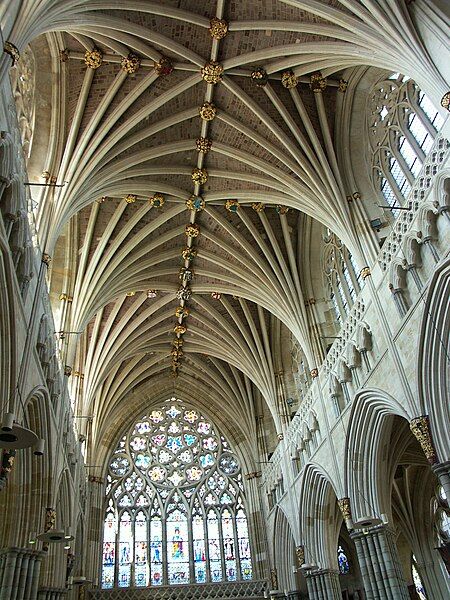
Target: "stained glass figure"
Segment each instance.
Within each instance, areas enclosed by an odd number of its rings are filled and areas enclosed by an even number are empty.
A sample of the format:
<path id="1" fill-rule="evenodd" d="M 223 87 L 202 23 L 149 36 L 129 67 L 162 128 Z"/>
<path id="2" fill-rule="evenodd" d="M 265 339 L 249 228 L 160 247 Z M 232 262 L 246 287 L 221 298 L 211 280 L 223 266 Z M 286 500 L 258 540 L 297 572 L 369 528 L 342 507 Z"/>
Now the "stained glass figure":
<path id="1" fill-rule="evenodd" d="M 103 548 L 102 565 L 103 563 L 102 576 L 102 587 L 106 589 L 113 587 L 114 583 L 115 552 L 116 546 L 116 538 L 117 522 L 114 511 L 112 501 L 110 500 L 104 523 Z"/>
<path id="2" fill-rule="evenodd" d="M 111 457 L 107 479 L 107 507 L 105 515 L 102 551 L 102 588 L 125 587 L 139 587 L 242 580 L 252 578 L 252 569 L 247 520 L 244 507 L 244 484 L 238 460 L 229 444 L 212 423 L 197 411 L 186 407 L 181 401 L 173 398 L 162 406 L 141 417 L 120 440 Z"/>
<path id="3" fill-rule="evenodd" d="M 341 575 L 349 574 L 350 568 L 348 560 L 348 559 L 342 546 L 340 545 L 338 548 L 337 555 L 339 571 Z"/>
<path id="4" fill-rule="evenodd" d="M 242 579 L 252 579 L 252 569 L 250 555 L 250 547 L 248 531 L 247 519 L 244 511 L 241 507 L 237 512 L 236 519 L 237 534 L 239 549 L 239 554 L 241 566 L 241 575 Z"/>
<path id="5" fill-rule="evenodd" d="M 194 561 L 195 577 L 196 583 L 202 583 L 206 582 L 206 558 L 205 541 L 204 522 L 200 515 L 193 516 L 192 524 Z"/>
<path id="6" fill-rule="evenodd" d="M 129 587 L 131 579 L 131 565 L 133 557 L 132 539 L 133 541 L 131 516 L 128 512 L 124 512 L 120 518 L 119 533 L 119 579 L 118 583 L 119 587 Z"/>
<path id="7" fill-rule="evenodd" d="M 417 568 L 415 558 L 413 555 L 412 560 L 412 577 L 413 581 L 418 597 L 422 600 L 427 600 L 427 598 L 424 587 Z"/>
<path id="8" fill-rule="evenodd" d="M 230 511 L 226 508 L 222 513 L 222 527 L 223 545 L 225 558 L 226 578 L 229 581 L 235 581 L 237 578 L 235 545 L 233 521 Z"/>
<path id="9" fill-rule="evenodd" d="M 135 585 L 139 587 L 143 587 L 148 585 L 149 572 L 148 565 L 148 557 L 147 552 L 148 548 L 147 539 L 147 520 L 145 514 L 141 511 L 136 515 L 135 522 L 135 533 L 134 537 L 135 541 L 135 572 L 134 576 L 135 580 Z"/>
<path id="10" fill-rule="evenodd" d="M 211 582 L 217 582 L 222 580 L 222 571 L 220 547 L 219 526 L 219 522 L 216 514 L 213 510 L 209 510 L 207 519 L 208 541 L 209 557 Z"/>

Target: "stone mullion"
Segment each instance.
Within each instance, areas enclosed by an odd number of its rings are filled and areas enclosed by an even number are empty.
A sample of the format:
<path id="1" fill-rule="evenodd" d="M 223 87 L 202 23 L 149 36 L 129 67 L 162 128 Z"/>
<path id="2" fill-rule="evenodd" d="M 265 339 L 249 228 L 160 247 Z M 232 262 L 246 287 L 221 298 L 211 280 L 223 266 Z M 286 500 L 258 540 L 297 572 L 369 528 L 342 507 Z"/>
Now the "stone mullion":
<path id="1" fill-rule="evenodd" d="M 162 562 L 163 584 L 168 586 L 168 567 L 167 544 L 167 533 L 166 518 L 165 511 L 163 511 L 161 520 L 162 526 L 162 554 L 161 558 Z"/>
<path id="2" fill-rule="evenodd" d="M 205 579 L 208 584 L 211 580 L 210 569 L 209 544 L 208 531 L 208 521 L 206 512 L 202 506 L 203 524 L 204 533 L 205 547 L 205 555 L 206 561 L 205 565 L 206 573 L 206 577 Z"/>
<path id="3" fill-rule="evenodd" d="M 135 548 L 136 538 L 135 533 L 136 513 L 132 513 L 130 508 L 130 517 L 132 520 L 132 540 L 131 544 L 130 553 L 132 558 L 130 568 L 130 587 L 135 587 Z"/>
<path id="4" fill-rule="evenodd" d="M 120 549 L 120 516 L 118 511 L 117 513 L 117 528 L 115 538 L 115 547 L 116 551 L 115 555 L 114 572 L 114 586 L 117 587 L 119 580 L 119 571 Z M 102 573 L 102 566 L 99 571 Z M 103 557 L 103 552 L 102 555 Z"/>
<path id="5" fill-rule="evenodd" d="M 148 573 L 148 585 L 151 585 L 152 577 L 152 573 L 151 550 L 152 548 L 151 543 L 151 529 L 152 525 L 151 516 L 151 505 L 150 505 L 147 512 L 145 513 L 146 517 L 147 526 L 146 535 L 147 546 L 147 550 L 146 557 L 147 555 Z"/>
<path id="6" fill-rule="evenodd" d="M 222 518 L 222 514 L 220 511 L 218 514 L 218 521 L 219 541 L 220 555 L 221 559 L 222 571 L 222 581 L 226 581 L 226 565 L 224 547 L 223 541 Z"/>
<path id="7" fill-rule="evenodd" d="M 194 552 L 193 535 L 192 522 L 193 518 L 192 513 L 188 512 L 187 518 L 188 528 L 188 545 L 189 553 L 188 551 L 189 569 L 189 583 L 195 583 L 195 573 Z"/>

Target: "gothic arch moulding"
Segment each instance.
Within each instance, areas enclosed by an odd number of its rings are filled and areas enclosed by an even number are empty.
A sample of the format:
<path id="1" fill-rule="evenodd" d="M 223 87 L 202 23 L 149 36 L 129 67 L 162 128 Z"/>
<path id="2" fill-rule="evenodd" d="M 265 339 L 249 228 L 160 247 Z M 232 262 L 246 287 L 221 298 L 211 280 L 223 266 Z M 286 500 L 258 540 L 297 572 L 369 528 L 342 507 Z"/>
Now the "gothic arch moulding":
<path id="1" fill-rule="evenodd" d="M 430 284 L 424 308 L 418 354 L 418 392 L 421 414 L 429 415 L 432 434 L 438 456 L 439 461 L 449 460 L 450 455 L 450 443 L 448 435 L 448 425 L 450 418 L 449 396 L 450 392 L 450 360 L 449 356 L 450 340 L 450 260 L 446 260 L 436 271 Z"/>
<path id="2" fill-rule="evenodd" d="M 382 449 L 389 437 L 392 420 L 388 418 L 396 415 L 410 421 L 410 417 L 402 406 L 392 397 L 379 389 L 365 389 L 355 396 L 349 420 L 350 425 L 347 433 L 344 472 L 344 482 L 346 494 L 350 499 L 352 508 L 352 517 L 354 521 L 366 516 L 377 516 L 387 511 L 390 504 L 390 488 L 381 481 Z"/>

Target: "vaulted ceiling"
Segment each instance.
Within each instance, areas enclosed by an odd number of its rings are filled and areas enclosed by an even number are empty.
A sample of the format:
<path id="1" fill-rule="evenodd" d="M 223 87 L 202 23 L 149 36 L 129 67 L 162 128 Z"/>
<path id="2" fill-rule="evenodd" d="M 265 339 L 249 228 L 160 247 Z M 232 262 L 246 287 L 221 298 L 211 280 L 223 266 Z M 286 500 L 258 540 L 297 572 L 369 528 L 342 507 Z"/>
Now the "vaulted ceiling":
<path id="1" fill-rule="evenodd" d="M 61 324 L 64 329 L 85 334 L 67 336 L 66 360 L 84 372 L 83 412 L 97 414 L 97 433 L 101 437 L 111 419 L 123 418 L 131 391 L 143 386 L 154 396 L 167 394 L 175 385 L 206 405 L 241 420 L 242 431 L 252 431 L 255 396 L 267 403 L 277 431 L 281 431 L 278 374 L 283 334 L 287 330 L 301 346 L 310 370 L 318 365 L 305 306 L 302 224 L 306 215 L 330 228 L 346 243 L 363 267 L 364 258 L 347 195 L 354 191 L 352 177 L 338 162 L 339 133 L 346 86 L 354 67 L 365 65 L 405 72 L 437 89 L 442 82 L 419 45 L 410 43 L 416 36 L 404 1 L 296 0 L 164 0 L 149 2 L 142 0 L 24 0 L 16 17 L 5 24 L 6 38 L 20 49 L 45 34 L 51 52 L 53 85 L 50 143 L 45 161 L 46 170 L 64 187 L 47 189 L 39 198 L 36 218 L 42 245 L 53 255 L 53 289 L 74 298 Z M 57 253 L 63 239 L 65 250 Z"/>

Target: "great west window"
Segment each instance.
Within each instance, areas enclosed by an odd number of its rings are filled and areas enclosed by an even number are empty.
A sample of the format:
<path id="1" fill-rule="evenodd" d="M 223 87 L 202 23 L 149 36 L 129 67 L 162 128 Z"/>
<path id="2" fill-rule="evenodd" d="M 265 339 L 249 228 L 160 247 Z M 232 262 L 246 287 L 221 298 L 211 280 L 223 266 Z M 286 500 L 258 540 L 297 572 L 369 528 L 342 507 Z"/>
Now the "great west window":
<path id="1" fill-rule="evenodd" d="M 168 402 L 140 418 L 120 440 L 109 463 L 109 472 L 107 480 L 102 562 L 102 588 L 231 581 L 252 579 L 252 567 L 243 482 L 239 463 L 228 442 L 205 416 L 172 397 Z"/>

